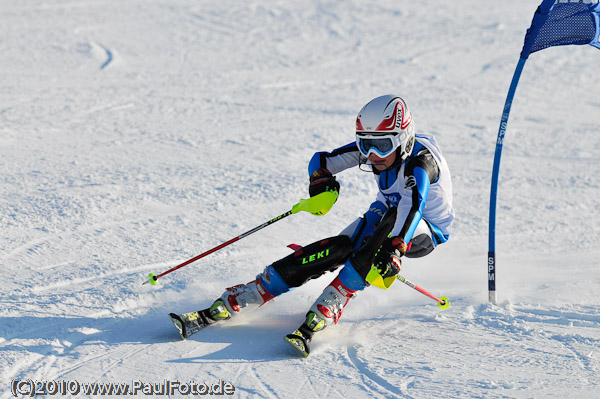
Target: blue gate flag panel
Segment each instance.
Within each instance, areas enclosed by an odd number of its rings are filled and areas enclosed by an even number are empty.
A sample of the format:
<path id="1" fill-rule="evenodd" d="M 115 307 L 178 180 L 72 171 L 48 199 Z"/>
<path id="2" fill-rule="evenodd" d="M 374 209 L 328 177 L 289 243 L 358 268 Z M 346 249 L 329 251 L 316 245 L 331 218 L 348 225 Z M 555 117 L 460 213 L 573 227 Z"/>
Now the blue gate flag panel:
<path id="1" fill-rule="evenodd" d="M 552 46 L 569 45 L 581 45 L 588 44 L 600 48 L 599 38 L 600 28 L 600 1 L 596 0 L 545 0 L 538 8 L 534 16 L 531 26 L 527 32 L 521 58 L 526 58 L 532 53 Z"/>

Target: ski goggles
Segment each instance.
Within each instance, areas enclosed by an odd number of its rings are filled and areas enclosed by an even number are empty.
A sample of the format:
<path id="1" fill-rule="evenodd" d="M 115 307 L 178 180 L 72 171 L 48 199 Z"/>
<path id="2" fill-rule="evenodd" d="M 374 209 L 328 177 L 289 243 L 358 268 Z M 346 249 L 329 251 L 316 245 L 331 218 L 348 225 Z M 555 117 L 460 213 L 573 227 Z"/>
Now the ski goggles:
<path id="1" fill-rule="evenodd" d="M 382 158 L 389 156 L 393 152 L 401 145 L 400 135 L 396 134 L 382 134 L 362 132 L 356 132 L 356 140 L 359 151 L 366 157 L 373 153 Z"/>

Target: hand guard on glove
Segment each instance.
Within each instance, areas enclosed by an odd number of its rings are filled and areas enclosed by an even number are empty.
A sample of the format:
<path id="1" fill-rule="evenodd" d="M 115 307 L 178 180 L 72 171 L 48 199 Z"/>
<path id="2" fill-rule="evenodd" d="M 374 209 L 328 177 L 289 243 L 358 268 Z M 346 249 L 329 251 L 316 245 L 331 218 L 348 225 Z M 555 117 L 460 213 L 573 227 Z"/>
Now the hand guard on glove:
<path id="1" fill-rule="evenodd" d="M 386 239 L 374 255 L 372 268 L 366 279 L 370 284 L 386 289 L 392 284 L 401 269 L 401 257 L 405 254 L 408 249 L 408 246 L 401 237 L 391 237 Z"/>
<path id="2" fill-rule="evenodd" d="M 310 197 L 320 194 L 324 192 L 333 191 L 337 191 L 339 194 L 340 184 L 336 180 L 335 176 L 332 175 L 330 171 L 324 168 L 315 170 L 310 177 L 309 191 Z"/>

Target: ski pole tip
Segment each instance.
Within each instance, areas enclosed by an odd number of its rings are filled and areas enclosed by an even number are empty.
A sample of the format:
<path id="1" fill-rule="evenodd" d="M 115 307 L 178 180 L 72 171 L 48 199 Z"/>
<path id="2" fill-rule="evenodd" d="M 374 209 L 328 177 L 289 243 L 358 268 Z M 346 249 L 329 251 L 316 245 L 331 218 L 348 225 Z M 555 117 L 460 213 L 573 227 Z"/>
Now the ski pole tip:
<path id="1" fill-rule="evenodd" d="M 152 285 L 157 285 L 158 282 L 157 281 L 158 279 L 156 275 L 157 274 L 151 273 L 150 272 L 148 280 L 145 282 L 144 283 L 144 284 L 149 283 Z"/>
<path id="2" fill-rule="evenodd" d="M 441 297 L 440 300 L 442 301 L 438 302 L 438 307 L 441 309 L 446 309 L 450 306 L 450 302 L 448 298 L 446 297 Z"/>

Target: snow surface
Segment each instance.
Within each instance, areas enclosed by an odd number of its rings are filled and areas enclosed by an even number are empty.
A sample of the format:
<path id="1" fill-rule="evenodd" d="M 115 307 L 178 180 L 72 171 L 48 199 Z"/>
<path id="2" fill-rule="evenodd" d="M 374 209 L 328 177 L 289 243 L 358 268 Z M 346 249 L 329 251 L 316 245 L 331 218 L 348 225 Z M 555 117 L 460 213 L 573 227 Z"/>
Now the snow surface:
<path id="1" fill-rule="evenodd" d="M 175 380 L 214 384 L 221 379 L 236 386 L 234 397 L 295 398 L 600 398 L 600 308 L 597 301 L 600 227 L 600 165 L 598 51 L 589 46 L 554 47 L 529 57 L 514 103 L 505 144 L 500 177 L 497 236 L 499 305 L 487 304 L 487 223 L 490 179 L 498 125 L 507 89 L 538 0 L 377 1 L 309 1 L 55 0 L 0 1 L 0 11 L 0 296 L 0 395 L 8 399 L 12 379 L 118 382 Z M 320 333 L 308 359 L 297 358 L 281 337 L 295 329 L 333 274 L 314 280 L 259 310 L 181 341 L 166 314 L 204 308 L 228 286 L 249 281 L 269 263 L 288 254 L 287 243 L 306 244 L 337 233 L 365 211 L 377 192 L 372 176 L 354 169 L 339 175 L 342 197 L 327 216 L 296 214 L 164 278 L 157 287 L 142 284 L 150 272 L 159 273 L 279 215 L 307 195 L 306 164 L 315 151 L 333 149 L 352 140 L 355 114 L 371 98 L 392 92 L 402 94 L 411 108 L 419 131 L 436 135 L 453 173 L 456 221 L 450 241 L 423 259 L 405 260 L 402 275 L 437 295 L 450 297 L 453 305 L 443 312 L 428 298 L 398 282 L 388 292 L 371 287 L 351 301 L 338 325 Z"/>

